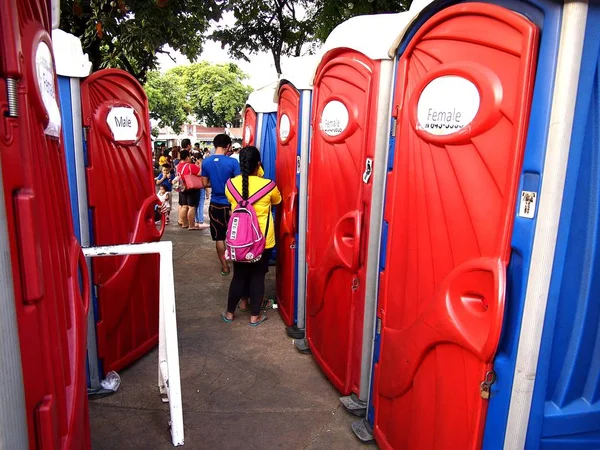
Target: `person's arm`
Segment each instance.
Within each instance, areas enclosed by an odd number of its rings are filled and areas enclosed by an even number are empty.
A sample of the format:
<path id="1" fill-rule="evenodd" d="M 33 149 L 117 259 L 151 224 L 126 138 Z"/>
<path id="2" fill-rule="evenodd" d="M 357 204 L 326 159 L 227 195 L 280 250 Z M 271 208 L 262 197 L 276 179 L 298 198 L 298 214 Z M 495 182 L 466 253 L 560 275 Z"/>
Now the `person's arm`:
<path id="1" fill-rule="evenodd" d="M 204 163 L 202 166 L 201 175 L 203 182 L 204 188 L 208 188 L 211 187 L 210 183 L 209 174 L 205 167 Z"/>
<path id="2" fill-rule="evenodd" d="M 160 185 L 162 183 L 163 175 L 161 172 L 155 179 L 155 183 L 156 185 Z"/>
<path id="3" fill-rule="evenodd" d="M 282 199 L 281 193 L 280 192 L 276 185 L 275 187 L 271 192 L 271 204 L 276 205 L 280 203 L 281 203 Z"/>

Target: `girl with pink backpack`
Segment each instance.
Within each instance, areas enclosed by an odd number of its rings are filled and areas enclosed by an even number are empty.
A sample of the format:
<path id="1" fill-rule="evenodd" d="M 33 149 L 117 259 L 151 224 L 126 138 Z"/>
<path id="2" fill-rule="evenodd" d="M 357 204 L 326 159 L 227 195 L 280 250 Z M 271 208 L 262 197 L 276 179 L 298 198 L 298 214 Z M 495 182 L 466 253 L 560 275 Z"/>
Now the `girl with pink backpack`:
<path id="1" fill-rule="evenodd" d="M 223 322 L 232 323 L 235 310 L 241 298 L 249 294 L 250 300 L 250 326 L 257 326 L 267 320 L 266 314 L 260 314 L 265 290 L 265 276 L 268 271 L 268 265 L 275 242 L 275 234 L 271 207 L 281 202 L 281 194 L 273 181 L 258 176 L 261 165 L 260 153 L 256 147 L 249 146 L 240 150 L 240 164 L 241 174 L 229 180 L 226 185 L 225 193 L 232 206 L 232 213 L 229 221 L 226 238 L 226 258 L 233 262 L 234 273 L 229 290 L 227 310 L 221 314 Z"/>

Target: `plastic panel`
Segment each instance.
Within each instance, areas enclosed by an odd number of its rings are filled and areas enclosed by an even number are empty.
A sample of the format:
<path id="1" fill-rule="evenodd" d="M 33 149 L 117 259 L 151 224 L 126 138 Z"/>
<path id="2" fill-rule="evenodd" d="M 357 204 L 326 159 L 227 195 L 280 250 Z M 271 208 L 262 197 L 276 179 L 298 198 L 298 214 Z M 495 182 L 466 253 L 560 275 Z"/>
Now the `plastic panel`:
<path id="1" fill-rule="evenodd" d="M 276 113 L 259 113 L 262 117 L 262 129 L 260 135 L 260 147 L 261 159 L 265 173 L 265 178 L 278 182 L 276 178 L 276 161 L 277 141 L 276 132 L 278 121 L 278 114 Z"/>
<path id="2" fill-rule="evenodd" d="M 374 370 L 373 399 L 375 410 L 374 434 L 381 448 L 423 449 L 443 447 L 449 449 L 480 448 L 487 404 L 480 397 L 479 387 L 491 365 L 500 335 L 504 307 L 505 275 L 530 104 L 537 47 L 537 28 L 523 17 L 500 7 L 476 3 L 470 3 L 448 8 L 427 21 L 416 33 L 400 60 L 397 73 L 395 105 L 401 105 L 396 135 L 395 162 L 389 175 L 385 214 L 388 230 L 386 258 L 381 276 L 378 316 L 382 320 L 383 330 L 379 338 L 380 354 Z M 482 100 L 479 111 L 470 126 L 447 136 L 435 136 L 414 127 L 417 101 L 424 87 L 435 78 L 448 75 L 462 76 L 477 85 Z"/>
<path id="3" fill-rule="evenodd" d="M 281 87 L 279 94 L 279 104 L 277 118 L 276 140 L 277 148 L 276 171 L 277 185 L 281 192 L 283 200 L 277 208 L 277 245 L 279 249 L 277 261 L 277 293 L 278 309 L 285 324 L 290 327 L 294 324 L 295 312 L 296 274 L 297 270 L 296 261 L 296 244 L 298 205 L 298 192 L 296 176 L 297 156 L 300 134 L 300 93 L 288 84 Z M 282 116 L 285 123 L 290 125 L 284 125 L 283 135 L 281 130 Z M 284 130 L 289 130 L 287 136 Z"/>
<path id="4" fill-rule="evenodd" d="M 371 61 L 356 52 L 341 50 L 331 52 L 318 68 L 313 95 L 313 131 L 308 182 L 307 239 L 307 257 L 306 336 L 313 355 L 327 376 L 342 394 L 359 393 L 367 250 L 371 197 L 371 184 L 363 182 L 366 158 L 374 159 L 373 152 L 377 129 L 372 122 L 377 118 L 377 98 L 380 63 Z M 324 108 L 331 102 L 341 102 L 348 112 L 348 124 L 338 135 L 330 136 L 319 128 Z"/>
<path id="5" fill-rule="evenodd" d="M 9 118 L 6 97 L 0 97 L 0 108 L 3 112 L 0 121 L 0 134 L 2 177 L 9 243 L 3 250 L 10 255 L 21 353 L 29 447 L 49 449 L 90 449 L 90 435 L 85 381 L 86 315 L 89 303 L 87 270 L 80 270 L 85 264 L 71 221 L 64 153 L 59 140 L 45 134 L 48 116 L 36 74 L 36 52 L 42 42 L 52 49 L 49 32 L 51 27 L 49 3 L 40 1 L 20 2 L 4 0 L 0 4 L 0 36 L 2 60 L 0 90 L 6 92 L 6 78 L 18 79 L 15 98 L 19 113 Z M 49 96 L 44 99 L 50 104 L 53 89 L 55 97 L 59 95 L 52 60 L 48 63 L 44 87 Z"/>
<path id="6" fill-rule="evenodd" d="M 134 78 L 125 72 L 117 69 L 109 69 L 94 73 L 82 83 L 81 91 L 82 99 L 83 125 L 89 128 L 87 145 L 88 159 L 87 177 L 88 191 L 88 200 L 92 213 L 94 245 L 109 245 L 158 241 L 162 235 L 154 223 L 154 207 L 158 202 L 154 189 L 147 98 L 142 88 Z M 158 308 L 159 262 L 158 255 L 130 255 L 123 257 L 111 257 L 94 259 L 92 265 L 94 282 L 97 286 L 99 317 L 97 328 L 98 357 L 102 359 L 104 371 L 119 370 L 137 359 L 158 343 Z M 115 142 L 107 125 L 107 116 L 111 108 L 117 106 L 133 107 L 138 123 L 138 137 L 130 142 Z"/>
<path id="7" fill-rule="evenodd" d="M 248 146 L 252 145 L 256 146 L 256 139 L 255 141 L 257 118 L 257 114 L 251 107 L 247 106 L 244 113 L 243 133 L 242 142 L 242 146 Z"/>
<path id="8" fill-rule="evenodd" d="M 526 448 L 555 449 L 600 448 L 600 368 L 598 354 L 600 311 L 599 247 L 600 227 L 600 26 L 600 4 L 590 4 L 569 159 L 557 242 L 539 359 Z"/>

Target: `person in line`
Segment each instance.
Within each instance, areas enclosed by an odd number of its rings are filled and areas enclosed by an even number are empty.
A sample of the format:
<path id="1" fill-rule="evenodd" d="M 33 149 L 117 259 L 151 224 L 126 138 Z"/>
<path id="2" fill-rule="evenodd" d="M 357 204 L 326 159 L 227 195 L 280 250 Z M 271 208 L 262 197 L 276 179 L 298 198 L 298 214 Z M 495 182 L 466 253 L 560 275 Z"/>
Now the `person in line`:
<path id="1" fill-rule="evenodd" d="M 235 143 L 232 145 L 232 149 L 233 153 L 230 156 L 238 161 L 238 164 L 240 160 L 239 155 L 241 149 L 241 145 L 239 143 Z"/>
<path id="2" fill-rule="evenodd" d="M 179 209 L 178 222 L 181 227 L 193 231 L 200 229 L 195 226 L 195 219 L 196 207 L 199 202 L 200 189 L 187 189 L 187 188 L 179 193 Z M 181 181 L 184 175 L 190 175 L 200 176 L 200 171 L 199 167 L 191 163 L 191 158 L 189 150 L 181 150 L 180 155 L 181 161 L 177 167 L 177 175 Z"/>
<path id="3" fill-rule="evenodd" d="M 232 140 L 227 134 L 218 134 L 213 141 L 215 149 L 215 154 L 204 159 L 202 165 L 202 175 L 205 187 L 211 187 L 212 191 L 209 207 L 210 228 L 212 240 L 215 241 L 217 255 L 222 267 L 221 275 L 227 276 L 231 273 L 225 257 L 225 239 L 231 210 L 229 202 L 225 194 L 225 185 L 228 179 L 232 178 L 240 174 L 240 167 L 237 161 L 230 157 L 226 156 L 227 151 L 231 148 Z"/>
<path id="4" fill-rule="evenodd" d="M 155 184 L 160 187 L 161 186 L 165 187 L 166 191 L 171 192 L 172 190 L 172 183 L 175 176 L 171 173 L 172 171 L 171 166 L 165 163 L 162 167 L 161 172 L 155 179 Z"/>
<path id="5" fill-rule="evenodd" d="M 253 203 L 262 234 L 265 238 L 265 249 L 259 261 L 252 263 L 233 262 L 234 274 L 229 288 L 227 310 L 222 313 L 222 320 L 227 323 L 231 323 L 234 319 L 234 312 L 241 298 L 249 294 L 250 300 L 250 326 L 258 326 L 268 319 L 267 315 L 261 312 L 265 290 L 265 278 L 275 241 L 275 237 L 272 213 L 271 212 L 272 206 L 280 203 L 282 199 L 280 191 L 275 185 L 271 190 Z M 256 147 L 249 146 L 242 149 L 240 153 L 240 160 L 241 174 L 231 180 L 232 185 L 245 201 L 269 184 L 271 180 L 257 176 L 261 165 L 260 153 Z M 226 195 L 233 211 L 238 203 L 226 185 Z"/>
<path id="6" fill-rule="evenodd" d="M 205 188 L 201 188 L 199 196 L 199 202 L 196 209 L 195 220 L 195 225 L 196 229 L 205 229 L 210 226 L 204 222 L 204 207 L 206 198 L 205 197 Z M 202 171 L 202 153 L 199 153 L 195 163 L 199 168 L 201 174 Z"/>

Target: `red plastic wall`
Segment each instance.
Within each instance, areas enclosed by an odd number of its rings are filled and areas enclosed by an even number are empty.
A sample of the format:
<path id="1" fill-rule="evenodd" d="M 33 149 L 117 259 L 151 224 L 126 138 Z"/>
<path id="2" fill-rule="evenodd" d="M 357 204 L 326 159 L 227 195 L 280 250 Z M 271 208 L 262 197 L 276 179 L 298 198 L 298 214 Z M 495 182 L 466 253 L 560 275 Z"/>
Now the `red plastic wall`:
<path id="1" fill-rule="evenodd" d="M 1 0 L 0 5 L 0 152 L 10 246 L 9 250 L 12 265 L 26 404 L 30 449 L 90 449 L 90 436 L 85 373 L 86 341 L 86 317 L 89 301 L 87 273 L 84 260 L 72 227 L 64 154 L 59 139 L 47 136 L 44 132 L 48 119 L 38 86 L 35 59 L 38 43 L 45 42 L 51 49 L 50 30 L 51 26 L 50 3 L 41 1 L 18 2 L 14 0 Z M 7 77 L 17 79 L 19 112 L 17 117 L 8 117 Z M 56 80 L 45 78 L 47 91 L 54 85 L 55 98 L 59 98 Z M 79 286 L 79 273 L 82 277 L 83 286 Z"/>
<path id="2" fill-rule="evenodd" d="M 480 448 L 487 404 L 480 394 L 480 385 L 490 370 L 502 327 L 506 269 L 534 79 L 538 32 L 535 26 L 522 16 L 497 6 L 477 3 L 464 3 L 439 12 L 422 26 L 400 59 L 394 103 L 399 110 L 393 171 L 389 174 L 385 218 L 389 225 L 385 270 L 381 273 L 378 315 L 382 322 L 381 351 L 374 373 L 375 438 L 382 449 L 437 449 L 460 450 Z M 468 79 L 477 87 L 481 100 L 478 112 L 471 124 L 452 134 L 438 137 L 416 127 L 417 103 L 423 89 L 435 78 L 452 75 Z"/>
<path id="3" fill-rule="evenodd" d="M 300 93 L 292 86 L 288 84 L 282 86 L 279 92 L 277 127 L 277 144 L 276 177 L 278 187 L 282 193 L 283 203 L 277 207 L 277 245 L 278 249 L 277 262 L 277 291 L 278 309 L 284 322 L 288 326 L 292 326 L 294 321 L 295 293 L 296 251 L 297 200 L 298 190 L 296 184 L 298 142 L 300 138 L 298 128 L 300 121 Z M 280 126 L 281 118 L 284 114 L 290 119 L 289 134 L 285 139 L 281 139 Z"/>
<path id="4" fill-rule="evenodd" d="M 251 107 L 247 106 L 244 113 L 243 129 L 242 146 L 256 146 L 255 139 L 257 115 L 255 111 Z"/>
<path id="5" fill-rule="evenodd" d="M 372 61 L 359 53 L 345 50 L 335 50 L 326 55 L 318 68 L 313 93 L 313 131 L 308 179 L 307 258 L 308 265 L 306 306 L 307 310 L 306 336 L 312 353 L 326 375 L 342 394 L 359 393 L 365 288 L 366 262 L 371 196 L 371 183 L 365 184 L 362 180 L 366 157 L 373 158 L 376 110 L 380 63 Z M 345 105 L 349 115 L 348 125 L 341 134 L 333 137 L 326 134 L 319 128 L 324 107 L 331 101 L 339 101 Z"/>
<path id="6" fill-rule="evenodd" d="M 87 169 L 88 201 L 92 211 L 93 245 L 108 245 L 159 241 L 162 232 L 154 225 L 154 207 L 158 202 L 153 181 L 152 160 L 147 98 L 140 84 L 128 73 L 115 69 L 98 71 L 85 80 L 81 87 L 82 99 L 83 125 L 88 128 L 87 139 L 88 165 Z M 93 259 L 93 281 L 97 286 L 97 298 L 100 316 L 97 325 L 98 356 L 103 360 L 104 372 L 121 369 L 137 359 L 157 344 L 158 337 L 159 275 L 159 255 L 131 255 L 123 257 L 106 257 Z M 130 142 L 115 142 L 107 125 L 107 114 L 113 106 L 128 106 L 133 108 L 139 124 L 138 138 Z"/>

